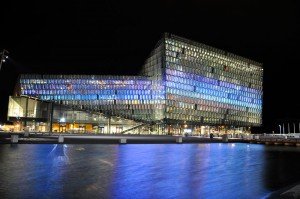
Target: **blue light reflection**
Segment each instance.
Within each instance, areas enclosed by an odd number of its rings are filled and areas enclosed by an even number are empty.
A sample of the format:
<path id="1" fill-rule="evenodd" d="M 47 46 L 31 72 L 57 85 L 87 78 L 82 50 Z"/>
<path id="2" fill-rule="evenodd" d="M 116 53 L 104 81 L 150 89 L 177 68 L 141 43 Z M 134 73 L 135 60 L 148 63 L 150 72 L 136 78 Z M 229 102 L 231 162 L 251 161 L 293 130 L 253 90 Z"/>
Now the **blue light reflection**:
<path id="1" fill-rule="evenodd" d="M 0 192 L 1 198 L 264 198 L 274 191 L 298 182 L 300 175 L 299 169 L 300 165 L 299 157 L 300 149 L 293 147 L 269 146 L 238 143 L 216 144 L 138 144 L 116 145 L 87 144 L 55 145 L 51 144 L 7 145 L 0 145 Z"/>
<path id="2" fill-rule="evenodd" d="M 242 198 L 253 195 L 262 197 L 268 193 L 263 184 L 262 175 L 264 161 L 263 152 L 260 145 L 252 145 L 248 147 L 244 144 L 184 144 L 180 145 L 142 145 L 134 145 L 119 146 L 121 148 L 115 174 L 113 192 L 115 198 Z"/>

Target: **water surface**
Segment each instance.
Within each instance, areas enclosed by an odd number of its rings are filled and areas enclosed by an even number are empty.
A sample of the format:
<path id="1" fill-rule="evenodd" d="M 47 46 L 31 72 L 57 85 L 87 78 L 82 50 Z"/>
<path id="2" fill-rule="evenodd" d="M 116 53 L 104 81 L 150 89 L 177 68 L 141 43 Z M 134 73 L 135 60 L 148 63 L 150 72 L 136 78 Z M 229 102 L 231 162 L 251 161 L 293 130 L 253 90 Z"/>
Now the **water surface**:
<path id="1" fill-rule="evenodd" d="M 258 198 L 264 198 L 274 191 L 300 181 L 300 149 L 295 147 L 268 146 L 251 144 L 235 144 L 231 143 L 225 144 L 214 143 L 210 144 L 128 144 L 124 145 L 78 144 L 59 145 L 51 144 L 38 144 L 0 145 L 0 192 L 1 198 L 150 198 Z"/>

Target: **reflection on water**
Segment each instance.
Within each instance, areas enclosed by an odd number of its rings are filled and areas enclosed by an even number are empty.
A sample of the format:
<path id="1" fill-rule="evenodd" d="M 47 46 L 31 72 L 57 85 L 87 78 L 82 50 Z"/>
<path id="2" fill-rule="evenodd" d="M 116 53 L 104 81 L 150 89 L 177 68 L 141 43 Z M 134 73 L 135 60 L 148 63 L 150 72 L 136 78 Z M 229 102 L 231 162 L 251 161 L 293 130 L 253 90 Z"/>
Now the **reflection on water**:
<path id="1" fill-rule="evenodd" d="M 53 164 L 68 164 L 69 162 L 69 158 L 67 154 L 66 155 L 67 147 L 69 147 L 65 144 L 54 144 L 53 148 L 49 154 L 48 156 L 53 160 Z"/>
<path id="2" fill-rule="evenodd" d="M 51 144 L 35 145 L 0 145 L 0 152 L 0 192 L 1 198 L 70 198 L 74 197 L 83 198 L 262 198 L 276 190 L 296 182 L 300 180 L 300 173 L 297 169 L 300 165 L 299 156 L 300 148 L 243 144 L 217 144 L 173 144 L 103 145 L 55 145 Z"/>

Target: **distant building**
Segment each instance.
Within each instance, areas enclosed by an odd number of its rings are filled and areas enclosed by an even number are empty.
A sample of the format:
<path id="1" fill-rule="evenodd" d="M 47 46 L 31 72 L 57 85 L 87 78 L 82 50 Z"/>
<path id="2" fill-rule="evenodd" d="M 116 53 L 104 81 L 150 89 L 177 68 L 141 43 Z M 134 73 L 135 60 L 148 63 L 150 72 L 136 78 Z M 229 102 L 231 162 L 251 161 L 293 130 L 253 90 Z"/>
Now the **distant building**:
<path id="1" fill-rule="evenodd" d="M 51 114 L 45 117 L 45 131 L 53 130 L 53 128 L 61 123 L 66 127 L 62 130 L 59 126 L 55 131 L 70 131 L 76 127 L 91 125 L 90 132 L 115 133 L 121 133 L 128 129 L 127 133 L 133 133 L 138 131 L 142 133 L 179 134 L 187 133 L 200 134 L 213 132 L 217 133 L 232 132 L 247 132 L 253 126 L 260 126 L 262 122 L 263 71 L 262 64 L 206 45 L 166 33 L 157 44 L 146 61 L 139 76 L 111 76 L 89 75 L 47 75 L 25 74 L 20 76 L 16 91 L 16 96 L 27 96 L 34 97 L 42 101 L 53 102 L 53 104 L 67 107 L 71 109 L 94 113 L 102 117 L 125 119 L 132 121 L 132 126 L 124 128 L 123 122 L 118 123 L 119 130 L 108 121 L 103 124 L 90 120 L 82 121 L 75 116 L 66 112 L 60 112 L 55 120 Z M 9 110 L 8 119 L 15 121 L 21 112 Z M 24 126 L 24 120 L 28 119 L 28 110 L 26 115 L 19 119 L 20 125 Z M 11 105 L 16 97 L 12 97 L 10 103 Z M 60 123 L 57 118 L 65 118 Z M 37 125 L 36 119 L 33 125 Z M 22 107 L 26 109 L 24 103 Z M 101 126 L 104 130 L 100 131 Z"/>

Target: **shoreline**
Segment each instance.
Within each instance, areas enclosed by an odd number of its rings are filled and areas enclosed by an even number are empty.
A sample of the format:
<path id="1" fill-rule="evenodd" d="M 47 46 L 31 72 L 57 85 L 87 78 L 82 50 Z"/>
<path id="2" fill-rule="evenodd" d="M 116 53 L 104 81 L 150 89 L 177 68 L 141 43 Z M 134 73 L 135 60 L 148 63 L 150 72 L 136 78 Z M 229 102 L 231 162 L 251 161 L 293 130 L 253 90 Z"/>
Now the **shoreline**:
<path id="1" fill-rule="evenodd" d="M 60 144 L 126 144 L 170 144 L 193 143 L 249 143 L 241 138 L 229 138 L 227 142 L 223 142 L 221 137 L 214 137 L 213 139 L 205 137 L 193 136 L 184 137 L 180 136 L 162 135 L 83 135 L 65 134 L 57 135 L 59 134 L 45 135 L 29 135 L 28 137 L 19 133 L 18 144 L 56 144 L 60 143 L 59 140 L 59 136 L 63 136 L 63 142 Z M 11 134 L 0 134 L 0 144 L 12 144 L 10 139 Z M 120 141 L 123 140 L 123 143 Z"/>
<path id="2" fill-rule="evenodd" d="M 41 133 L 35 132 L 37 133 L 0 133 L 0 144 L 60 144 L 58 143 L 65 144 L 170 144 L 175 143 L 179 144 L 184 143 L 240 143 L 259 144 L 263 144 L 267 146 L 279 146 L 296 147 L 300 147 L 300 138 L 293 138 L 285 136 L 277 137 L 263 135 L 243 136 L 237 138 L 233 138 L 228 136 L 216 137 L 211 138 L 202 136 L 196 136 L 188 135 L 190 136 L 172 135 L 143 135 L 129 134 L 124 135 L 116 134 L 71 134 Z"/>
<path id="3" fill-rule="evenodd" d="M 285 187 L 271 193 L 267 198 L 268 199 L 277 199 L 298 198 L 300 197 L 300 183 L 298 182 Z"/>

